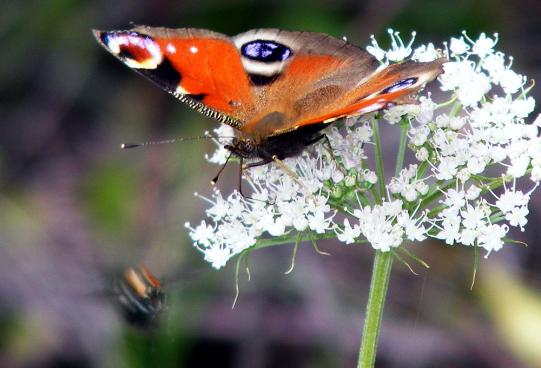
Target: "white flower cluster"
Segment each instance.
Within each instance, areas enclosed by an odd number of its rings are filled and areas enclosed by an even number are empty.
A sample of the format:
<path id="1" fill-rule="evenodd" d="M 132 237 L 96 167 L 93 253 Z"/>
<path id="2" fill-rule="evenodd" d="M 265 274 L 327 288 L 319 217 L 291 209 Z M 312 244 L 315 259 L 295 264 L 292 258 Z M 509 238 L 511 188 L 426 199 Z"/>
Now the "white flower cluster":
<path id="1" fill-rule="evenodd" d="M 334 234 L 343 244 L 369 242 L 374 249 L 388 251 L 401 245 L 405 240 L 420 242 L 428 236 L 444 240 L 448 244 L 461 244 L 483 248 L 489 253 L 502 247 L 511 226 L 523 230 L 527 222 L 529 196 L 541 178 L 541 117 L 533 125 L 525 120 L 534 110 L 535 100 L 528 96 L 527 78 L 511 70 L 512 60 L 494 49 L 499 37 L 488 37 L 483 33 L 474 41 L 464 33 L 443 46 L 450 62 L 443 64 L 444 72 L 432 86 L 439 86 L 440 92 L 433 91 L 439 102 L 434 101 L 430 92 L 419 98 L 419 104 L 399 106 L 330 128 L 326 131 L 333 155 L 324 143 L 318 143 L 298 157 L 286 160 L 287 170 L 275 164 L 250 169 L 245 174 L 251 197 L 243 197 L 235 191 L 225 199 L 217 189 L 210 198 L 201 197 L 211 205 L 206 212 L 208 218 L 195 227 L 186 224 L 194 244 L 216 268 L 222 267 L 231 257 L 256 246 L 260 239 L 281 236 L 287 241 L 294 241 L 299 233 L 312 234 L 316 239 L 323 234 Z M 385 122 L 407 126 L 408 147 L 419 162 L 402 169 L 398 175 L 390 179 L 383 193 L 376 188 L 381 172 L 367 167 L 365 149 L 374 147 L 374 127 Z M 408 57 L 420 61 L 432 61 L 442 54 L 432 43 L 412 49 L 413 39 L 405 45 L 397 32 L 389 31 L 392 47 L 388 50 L 381 49 L 374 37 L 367 50 L 383 63 L 400 61 Z M 209 161 L 223 163 L 229 153 L 223 149 L 223 139 L 216 139 L 219 148 Z M 533 182 L 528 192 L 517 189 L 517 179 L 528 175 Z M 233 136 L 231 129 L 224 127 L 215 130 L 216 136 Z"/>
<path id="2" fill-rule="evenodd" d="M 363 206 L 360 200 L 358 202 L 359 207 L 350 213 L 358 222 L 352 227 L 348 219 L 346 218 L 342 227 L 337 226 L 335 230 L 336 231 L 338 240 L 348 244 L 354 243 L 358 237 L 362 234 L 375 250 L 388 251 L 401 245 L 405 237 L 412 241 L 423 241 L 426 237 L 426 229 L 423 224 L 426 219 L 426 213 L 418 218 L 414 218 L 415 213 L 411 215 L 404 209 L 402 200 L 395 200 L 384 202 L 380 205 L 368 206 Z"/>
<path id="3" fill-rule="evenodd" d="M 214 225 L 210 226 L 203 220 L 196 228 L 186 223 L 195 246 L 205 254 L 205 258 L 216 268 L 222 267 L 231 257 L 256 244 L 257 239 L 265 233 L 271 236 L 280 236 L 292 231 L 311 231 L 317 234 L 322 234 L 333 229 L 332 219 L 335 212 L 328 203 L 328 196 L 323 189 L 325 180 L 342 180 L 345 176 L 337 174 L 336 166 L 332 167 L 326 153 L 320 146 L 315 158 L 305 154 L 295 159 L 284 161 L 287 165 L 295 169 L 302 181 L 297 180 L 289 173 L 273 164 L 254 168 L 247 173 L 247 180 L 251 189 L 250 197 L 244 197 L 236 190 L 225 199 L 217 188 L 209 199 L 196 193 L 197 196 L 211 204 L 206 213 Z M 219 162 L 223 160 L 214 154 L 213 159 Z M 224 132 L 221 128 L 217 133 Z"/>
<path id="4" fill-rule="evenodd" d="M 399 176 L 392 178 L 388 188 L 391 194 L 398 194 L 407 201 L 410 202 L 416 201 L 419 196 L 423 196 L 427 194 L 429 187 L 423 180 L 416 177 L 417 175 L 418 165 L 414 164 L 401 171 Z"/>
<path id="5" fill-rule="evenodd" d="M 371 140 L 372 132 L 368 122 L 354 124 L 348 121 L 341 131 L 335 128 L 329 130 L 328 137 L 333 150 L 333 159 L 325 145 L 319 145 L 295 158 L 285 160 L 285 164 L 298 175 L 298 178 L 275 164 L 271 164 L 253 168 L 245 172 L 246 180 L 251 189 L 250 197 L 243 197 L 236 190 L 225 199 L 217 188 L 209 199 L 197 194 L 211 205 L 206 211 L 212 225 L 205 221 L 194 227 L 186 223 L 195 246 L 204 253 L 206 260 L 212 263 L 213 267 L 220 268 L 233 256 L 253 246 L 262 235 L 279 236 L 287 234 L 293 231 L 320 234 L 334 231 L 336 227 L 333 221 L 336 211 L 329 203 L 330 187 L 340 186 L 346 188 L 356 187 L 360 182 L 371 186 L 377 181 L 376 174 L 368 170 L 360 170 L 365 155 L 363 146 Z M 218 150 L 207 160 L 217 163 L 224 163 L 229 153 L 221 150 L 225 140 L 216 139 Z M 230 127 L 222 126 L 214 131 L 216 137 L 232 137 Z M 340 161 L 340 168 L 336 167 Z"/>

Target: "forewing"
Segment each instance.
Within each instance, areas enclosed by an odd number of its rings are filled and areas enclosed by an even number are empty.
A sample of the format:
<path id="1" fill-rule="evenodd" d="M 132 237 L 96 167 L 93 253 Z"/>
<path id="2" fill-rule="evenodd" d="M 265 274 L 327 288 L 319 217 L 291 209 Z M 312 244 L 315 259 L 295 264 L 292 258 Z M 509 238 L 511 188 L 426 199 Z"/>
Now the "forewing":
<path id="1" fill-rule="evenodd" d="M 193 108 L 217 120 L 241 129 L 244 123 L 252 113 L 254 98 L 250 82 L 242 64 L 239 52 L 230 38 L 222 34 L 206 30 L 194 29 L 175 29 L 140 26 L 130 30 L 112 31 L 94 31 L 95 38 L 112 54 L 128 66 L 154 82 L 159 86 Z"/>

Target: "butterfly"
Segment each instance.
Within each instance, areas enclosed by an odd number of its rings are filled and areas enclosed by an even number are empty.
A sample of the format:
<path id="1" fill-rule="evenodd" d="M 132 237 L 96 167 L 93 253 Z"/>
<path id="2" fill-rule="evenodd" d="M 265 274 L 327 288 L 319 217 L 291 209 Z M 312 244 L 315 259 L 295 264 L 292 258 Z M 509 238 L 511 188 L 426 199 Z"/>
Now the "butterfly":
<path id="1" fill-rule="evenodd" d="M 406 61 L 382 67 L 376 58 L 364 50 L 344 40 L 320 33 L 287 31 L 276 29 L 256 29 L 230 37 L 210 30 L 186 28 L 176 29 L 141 26 L 129 30 L 107 31 L 93 30 L 95 37 L 102 46 L 126 65 L 144 76 L 189 106 L 209 117 L 233 127 L 238 134 L 225 148 L 240 158 L 242 171 L 242 159 L 252 161 L 243 168 L 258 166 L 298 155 L 306 148 L 325 137 L 321 131 L 339 118 L 356 116 L 402 104 L 414 103 L 412 96 L 442 72 L 443 59 L 427 62 Z"/>
<path id="2" fill-rule="evenodd" d="M 160 281 L 144 266 L 137 267 L 127 267 L 124 271 L 122 277 L 114 277 L 112 292 L 113 300 L 126 321 L 130 325 L 144 329 L 154 327 L 158 318 L 164 310 L 166 305 L 166 297 Z"/>

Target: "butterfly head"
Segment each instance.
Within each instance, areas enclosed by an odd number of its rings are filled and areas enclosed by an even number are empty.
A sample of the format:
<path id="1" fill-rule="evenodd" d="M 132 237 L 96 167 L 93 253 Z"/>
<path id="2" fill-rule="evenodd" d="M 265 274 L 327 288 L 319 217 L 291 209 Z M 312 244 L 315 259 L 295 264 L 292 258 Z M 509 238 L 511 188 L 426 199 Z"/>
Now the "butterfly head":
<path id="1" fill-rule="evenodd" d="M 225 145 L 225 148 L 237 156 L 244 159 L 248 159 L 252 158 L 257 157 L 257 149 L 258 145 L 253 139 L 249 138 L 241 137 L 243 138 L 234 138 L 231 143 L 232 144 Z"/>

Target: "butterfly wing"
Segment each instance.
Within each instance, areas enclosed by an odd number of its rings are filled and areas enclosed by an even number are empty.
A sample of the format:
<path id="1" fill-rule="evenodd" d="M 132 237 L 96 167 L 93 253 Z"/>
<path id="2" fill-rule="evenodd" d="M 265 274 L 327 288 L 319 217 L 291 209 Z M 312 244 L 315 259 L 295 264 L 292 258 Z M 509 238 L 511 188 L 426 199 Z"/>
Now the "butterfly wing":
<path id="1" fill-rule="evenodd" d="M 275 29 L 257 29 L 235 36 L 233 39 L 241 55 L 242 64 L 253 86 L 257 108 L 243 129 L 249 135 L 263 137 L 280 134 L 295 129 L 299 122 L 320 114 L 319 112 L 339 101 L 360 83 L 377 70 L 379 63 L 375 58 L 363 50 L 343 40 L 319 33 L 309 32 L 294 32 Z"/>
<path id="2" fill-rule="evenodd" d="M 242 65 L 238 50 L 230 38 L 222 34 L 206 30 L 194 29 L 174 29 L 139 26 L 130 30 L 114 31 L 94 31 L 94 35 L 100 44 L 125 64 L 149 79 L 165 90 L 201 113 L 240 129 L 251 114 L 254 100 L 251 85 Z"/>
<path id="3" fill-rule="evenodd" d="M 262 138 L 279 135 L 307 125 L 333 121 L 341 117 L 358 115 L 387 107 L 391 104 L 412 103 L 410 96 L 441 73 L 442 60 L 428 63 L 405 62 L 382 68 L 377 60 L 364 50 L 345 41 L 323 34 L 308 32 L 291 32 L 274 29 L 261 29 L 247 32 L 234 37 L 234 41 L 240 52 L 243 65 L 254 88 L 257 109 L 242 129 L 251 135 Z"/>
<path id="4" fill-rule="evenodd" d="M 391 103 L 410 103 L 408 96 L 441 73 L 441 61 L 426 63 L 405 62 L 381 69 L 379 63 L 372 55 L 346 41 L 323 34 L 310 32 L 293 32 L 276 29 L 256 29 L 230 38 L 223 34 L 201 29 L 175 29 L 140 26 L 126 31 L 94 31 L 97 40 L 111 53 L 124 63 L 198 111 L 219 121 L 230 125 L 247 135 L 257 139 L 278 135 L 307 125 L 333 121 L 341 117 L 357 115 L 386 107 Z"/>
<path id="5" fill-rule="evenodd" d="M 408 61 L 388 66 L 370 76 L 356 87 L 346 93 L 340 100 L 334 101 L 320 110 L 302 117 L 293 125 L 297 127 L 324 122 L 328 123 L 343 117 L 356 116 L 400 104 L 406 104 L 417 103 L 411 95 L 422 89 L 426 84 L 434 79 L 443 72 L 442 64 L 448 60 L 442 58 L 431 62 L 416 62 Z"/>

